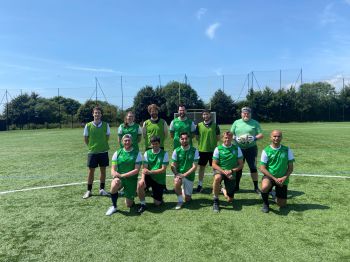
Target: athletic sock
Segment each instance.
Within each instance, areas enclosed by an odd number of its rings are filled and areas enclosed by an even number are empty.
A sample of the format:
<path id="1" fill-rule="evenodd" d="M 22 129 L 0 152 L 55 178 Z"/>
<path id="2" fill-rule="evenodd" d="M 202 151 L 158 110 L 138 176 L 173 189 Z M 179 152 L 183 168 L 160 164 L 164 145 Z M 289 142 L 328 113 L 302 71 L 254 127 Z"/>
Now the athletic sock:
<path id="1" fill-rule="evenodd" d="M 92 184 L 88 184 L 87 186 L 87 190 L 90 191 L 92 191 Z"/>
<path id="2" fill-rule="evenodd" d="M 198 182 L 199 187 L 200 186 L 204 185 L 203 184 L 203 180 L 201 181 L 200 179 Z"/>
<path id="3" fill-rule="evenodd" d="M 113 206 L 116 208 L 117 206 L 118 192 L 114 194 L 111 194 L 111 198 Z"/>
<path id="4" fill-rule="evenodd" d="M 176 197 L 178 198 L 178 202 L 183 202 L 183 197 L 184 196 L 180 195 Z"/>
<path id="5" fill-rule="evenodd" d="M 236 173 L 236 189 L 240 188 L 239 187 L 240 182 L 242 175 L 242 170 L 238 171 Z"/>
<path id="6" fill-rule="evenodd" d="M 261 193 L 261 196 L 263 201 L 265 205 L 269 206 L 268 198 L 269 194 L 270 193 Z"/>
<path id="7" fill-rule="evenodd" d="M 214 201 L 219 199 L 218 196 L 213 196 L 213 199 Z"/>
<path id="8" fill-rule="evenodd" d="M 105 183 L 100 183 L 100 189 L 105 189 Z"/>
<path id="9" fill-rule="evenodd" d="M 254 189 L 258 189 L 258 181 L 253 181 L 254 187 Z"/>

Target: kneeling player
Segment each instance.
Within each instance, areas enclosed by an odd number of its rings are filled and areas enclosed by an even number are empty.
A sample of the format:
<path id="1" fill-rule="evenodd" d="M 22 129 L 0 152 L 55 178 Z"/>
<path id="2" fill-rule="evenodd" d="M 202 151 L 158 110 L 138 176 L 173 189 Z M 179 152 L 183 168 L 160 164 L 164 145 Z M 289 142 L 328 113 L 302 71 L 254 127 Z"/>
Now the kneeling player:
<path id="1" fill-rule="evenodd" d="M 293 152 L 287 147 L 281 144 L 282 136 L 282 132 L 278 130 L 273 130 L 270 136 L 271 144 L 265 148 L 262 152 L 261 157 L 261 163 L 260 170 L 264 175 L 262 182 L 261 191 L 262 191 L 261 195 L 263 200 L 262 212 L 267 213 L 269 212 L 269 206 L 268 197 L 269 193 L 275 185 L 276 197 L 276 202 L 278 206 L 282 207 L 286 205 L 287 201 L 287 189 L 289 181 L 289 177 L 293 171 L 293 165 L 294 159 Z"/>
<path id="2" fill-rule="evenodd" d="M 112 158 L 112 165 L 111 174 L 113 178 L 111 185 L 111 194 L 112 206 L 107 210 L 106 215 L 110 216 L 117 211 L 117 205 L 118 191 L 124 187 L 125 202 L 127 207 L 131 207 L 133 205 L 137 187 L 137 179 L 140 167 L 142 161 L 142 157 L 138 150 L 132 147 L 132 136 L 129 134 L 127 134 L 122 137 L 122 142 L 124 147 L 115 152 Z"/>
<path id="3" fill-rule="evenodd" d="M 193 189 L 193 185 L 195 177 L 195 172 L 197 168 L 198 158 L 199 160 L 199 154 L 198 150 L 189 144 L 189 135 L 186 133 L 181 133 L 179 138 L 181 146 L 177 148 L 173 151 L 172 157 L 172 161 L 171 169 L 175 176 L 174 181 L 174 187 L 178 200 L 178 202 L 175 209 L 181 209 L 183 202 L 183 194 L 185 197 L 185 201 L 187 202 L 191 200 Z"/>
<path id="4" fill-rule="evenodd" d="M 219 197 L 221 182 L 224 181 L 225 187 L 224 192 L 225 196 L 229 202 L 233 201 L 235 189 L 236 181 L 236 172 L 243 168 L 243 156 L 240 148 L 236 145 L 232 144 L 233 136 L 232 132 L 224 132 L 223 137 L 223 144 L 215 148 L 213 155 L 213 160 L 212 165 L 215 171 L 214 179 L 213 184 L 213 197 L 214 201 L 213 206 L 213 212 L 219 212 Z"/>
<path id="5" fill-rule="evenodd" d="M 137 191 L 141 204 L 138 210 L 139 213 L 143 213 L 146 209 L 145 194 L 145 189 L 151 187 L 152 189 L 152 195 L 154 200 L 154 204 L 158 206 L 163 202 L 163 193 L 166 186 L 166 169 L 169 162 L 168 157 L 168 153 L 160 148 L 160 137 L 156 136 L 152 136 L 150 140 L 151 145 L 152 149 L 147 150 L 144 154 L 144 161 L 141 180 L 138 183 Z"/>

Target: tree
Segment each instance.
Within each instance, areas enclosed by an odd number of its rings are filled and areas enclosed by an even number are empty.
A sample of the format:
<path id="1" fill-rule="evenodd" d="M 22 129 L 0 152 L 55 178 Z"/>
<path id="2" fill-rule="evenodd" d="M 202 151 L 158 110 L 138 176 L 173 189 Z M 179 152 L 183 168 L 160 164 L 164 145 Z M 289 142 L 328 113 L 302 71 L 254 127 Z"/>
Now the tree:
<path id="1" fill-rule="evenodd" d="M 138 92 L 134 98 L 133 108 L 132 108 L 135 113 L 135 121 L 140 123 L 140 122 L 144 121 L 149 118 L 149 115 L 147 109 L 148 105 L 152 104 L 156 104 L 161 108 L 159 113 L 160 117 L 164 117 L 164 112 L 162 109 L 165 102 L 165 99 L 162 94 L 162 90 L 160 88 L 152 89 L 154 88 L 150 86 L 146 86 L 141 89 Z"/>
<path id="2" fill-rule="evenodd" d="M 77 116 L 79 121 L 83 123 L 85 123 L 89 122 L 93 120 L 92 111 L 93 108 L 97 105 L 101 107 L 103 116 L 102 119 L 107 122 L 111 124 L 117 121 L 117 113 L 118 109 L 116 106 L 112 105 L 107 102 L 101 101 L 100 101 L 89 100 L 80 106 L 77 112 Z"/>
<path id="3" fill-rule="evenodd" d="M 204 109 L 204 102 L 199 98 L 197 93 L 190 85 L 181 83 L 180 82 L 172 81 L 163 87 L 161 92 L 163 96 L 166 100 L 165 104 L 163 104 L 162 110 L 166 110 L 166 119 L 169 121 L 173 119 L 173 114 L 178 111 L 179 104 L 185 105 L 186 109 Z"/>
<path id="4" fill-rule="evenodd" d="M 237 117 L 236 109 L 236 105 L 231 97 L 223 92 L 221 89 L 220 89 L 215 92 L 213 96 L 210 100 L 212 112 L 213 111 L 217 112 L 216 113 L 217 124 L 232 124 L 233 122 Z"/>

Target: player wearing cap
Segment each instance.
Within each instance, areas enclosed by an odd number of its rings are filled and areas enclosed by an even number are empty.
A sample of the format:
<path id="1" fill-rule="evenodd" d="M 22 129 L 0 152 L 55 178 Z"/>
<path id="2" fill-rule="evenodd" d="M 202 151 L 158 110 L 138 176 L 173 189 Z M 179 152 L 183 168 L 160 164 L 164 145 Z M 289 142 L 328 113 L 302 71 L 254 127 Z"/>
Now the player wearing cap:
<path id="1" fill-rule="evenodd" d="M 247 162 L 249 167 L 254 186 L 254 191 L 259 194 L 260 192 L 258 185 L 258 176 L 256 162 L 258 151 L 256 141 L 263 138 L 262 130 L 259 123 L 255 120 L 251 118 L 251 108 L 247 107 L 243 107 L 241 110 L 241 119 L 237 120 L 232 124 L 231 131 L 234 135 L 234 139 L 242 150 L 243 160 Z M 239 189 L 240 180 L 242 175 L 242 170 L 237 172 L 236 177 L 236 191 L 240 190 Z"/>

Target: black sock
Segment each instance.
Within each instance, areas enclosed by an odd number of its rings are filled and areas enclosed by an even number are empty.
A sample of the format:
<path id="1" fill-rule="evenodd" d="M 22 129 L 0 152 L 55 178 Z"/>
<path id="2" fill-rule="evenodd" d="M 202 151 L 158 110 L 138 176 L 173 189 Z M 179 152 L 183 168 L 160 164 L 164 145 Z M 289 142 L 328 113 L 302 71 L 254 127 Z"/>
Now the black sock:
<path id="1" fill-rule="evenodd" d="M 238 171 L 236 173 L 236 189 L 240 188 L 239 187 L 240 182 L 242 175 L 242 170 Z"/>
<path id="2" fill-rule="evenodd" d="M 268 198 L 269 194 L 270 193 L 261 193 L 261 196 L 264 204 L 268 206 L 269 206 Z"/>
<path id="3" fill-rule="evenodd" d="M 113 206 L 116 207 L 117 207 L 118 192 L 114 194 L 111 194 L 111 198 Z"/>
<path id="4" fill-rule="evenodd" d="M 105 183 L 100 183 L 100 189 L 104 189 L 105 187 Z"/>
<path id="5" fill-rule="evenodd" d="M 258 181 L 253 181 L 254 185 L 254 188 L 257 189 L 258 189 Z"/>
<path id="6" fill-rule="evenodd" d="M 92 191 L 92 184 L 88 184 L 87 186 L 87 190 L 90 191 Z"/>

